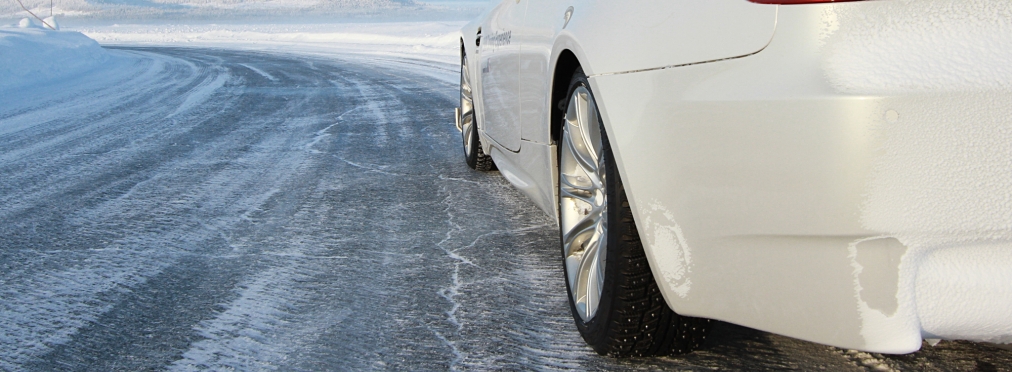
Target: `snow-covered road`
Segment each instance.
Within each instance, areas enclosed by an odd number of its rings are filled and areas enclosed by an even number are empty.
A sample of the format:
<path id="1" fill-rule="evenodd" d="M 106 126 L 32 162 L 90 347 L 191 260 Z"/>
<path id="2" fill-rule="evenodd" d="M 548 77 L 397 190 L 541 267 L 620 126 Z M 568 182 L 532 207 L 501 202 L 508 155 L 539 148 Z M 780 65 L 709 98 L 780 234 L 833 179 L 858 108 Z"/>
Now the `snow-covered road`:
<path id="1" fill-rule="evenodd" d="M 54 85 L 65 89 L 31 89 L 5 99 L 0 121 L 0 370 L 188 370 L 205 368 L 250 370 L 643 369 L 823 369 L 1002 370 L 1012 365 L 1012 351 L 968 343 L 948 342 L 910 356 L 884 356 L 850 352 L 720 323 L 705 349 L 681 358 L 618 360 L 599 357 L 586 347 L 573 326 L 564 292 L 554 223 L 495 173 L 477 173 L 464 166 L 451 113 L 457 99 L 456 66 L 429 61 L 363 56 L 340 59 L 212 49 L 138 48 L 117 50 L 113 68 Z"/>

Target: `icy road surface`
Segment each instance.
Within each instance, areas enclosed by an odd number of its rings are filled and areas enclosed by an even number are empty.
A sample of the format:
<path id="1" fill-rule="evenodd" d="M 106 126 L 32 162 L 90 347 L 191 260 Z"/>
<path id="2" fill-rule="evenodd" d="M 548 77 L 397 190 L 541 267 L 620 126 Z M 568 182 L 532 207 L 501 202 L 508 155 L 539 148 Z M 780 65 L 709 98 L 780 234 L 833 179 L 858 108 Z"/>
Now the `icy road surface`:
<path id="1" fill-rule="evenodd" d="M 615 360 L 596 356 L 581 340 L 569 316 L 553 222 L 495 173 L 477 173 L 464 166 L 451 112 L 457 101 L 456 66 L 394 58 L 352 57 L 342 60 L 207 49 L 121 49 L 137 58 L 118 60 L 115 74 L 86 76 L 6 98 L 0 120 L 0 370 L 137 370 L 160 369 L 318 370 L 575 369 L 583 370 L 730 369 L 777 370 L 1009 370 L 1012 351 L 972 343 L 946 342 L 909 356 L 882 356 L 841 350 L 719 323 L 705 349 L 681 358 Z"/>

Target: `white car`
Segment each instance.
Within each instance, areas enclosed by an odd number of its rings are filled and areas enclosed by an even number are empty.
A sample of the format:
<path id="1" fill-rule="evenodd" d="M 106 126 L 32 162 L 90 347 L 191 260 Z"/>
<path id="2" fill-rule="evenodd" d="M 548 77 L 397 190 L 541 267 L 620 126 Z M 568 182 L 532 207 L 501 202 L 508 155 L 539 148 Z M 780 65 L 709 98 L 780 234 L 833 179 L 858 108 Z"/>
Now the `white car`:
<path id="1" fill-rule="evenodd" d="M 1012 2 L 1001 0 L 901 0 L 832 2 L 796 0 L 504 0 L 461 30 L 461 104 L 457 116 L 467 164 L 478 170 L 495 169 L 559 222 L 565 277 L 578 330 L 598 353 L 617 356 L 659 355 L 687 352 L 701 345 L 711 318 L 838 347 L 885 353 L 907 353 L 920 349 L 923 339 L 957 339 L 1012 343 Z"/>

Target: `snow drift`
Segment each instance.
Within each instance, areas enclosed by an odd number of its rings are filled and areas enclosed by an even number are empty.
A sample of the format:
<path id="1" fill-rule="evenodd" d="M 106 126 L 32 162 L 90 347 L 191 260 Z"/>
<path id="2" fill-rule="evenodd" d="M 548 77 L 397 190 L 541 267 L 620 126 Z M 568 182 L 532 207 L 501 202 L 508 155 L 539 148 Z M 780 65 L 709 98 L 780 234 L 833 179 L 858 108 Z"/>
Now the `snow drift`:
<path id="1" fill-rule="evenodd" d="M 316 18 L 316 21 L 332 21 L 337 18 L 352 19 L 426 20 L 438 19 L 463 20 L 475 16 L 488 6 L 489 0 L 282 0 L 56 0 L 21 0 L 29 10 L 41 16 L 53 14 L 71 20 L 87 20 L 91 21 L 114 20 L 121 22 L 125 20 L 137 21 L 164 20 L 201 20 L 219 22 L 226 20 L 245 22 L 254 19 L 266 22 L 276 22 L 282 18 L 298 22 L 307 17 Z M 23 9 L 14 1 L 0 1 L 0 19 L 16 19 L 26 15 Z"/>
<path id="2" fill-rule="evenodd" d="M 70 31 L 55 31 L 41 28 L 30 22 L 21 22 L 32 24 L 25 28 L 0 27 L 0 76 L 4 76 L 0 83 L 0 94 L 10 90 L 32 85 L 43 85 L 62 78 L 86 72 L 104 64 L 113 57 L 94 40 L 78 32 Z"/>
<path id="3" fill-rule="evenodd" d="M 323 24 L 210 24 L 198 25 L 176 24 L 160 25 L 138 24 L 121 24 L 106 26 L 82 27 L 80 31 L 104 45 L 143 46 L 168 46 L 207 47 L 332 56 L 354 54 L 382 55 L 435 61 L 456 65 L 459 61 L 460 28 L 464 22 L 430 22 L 345 23 Z"/>

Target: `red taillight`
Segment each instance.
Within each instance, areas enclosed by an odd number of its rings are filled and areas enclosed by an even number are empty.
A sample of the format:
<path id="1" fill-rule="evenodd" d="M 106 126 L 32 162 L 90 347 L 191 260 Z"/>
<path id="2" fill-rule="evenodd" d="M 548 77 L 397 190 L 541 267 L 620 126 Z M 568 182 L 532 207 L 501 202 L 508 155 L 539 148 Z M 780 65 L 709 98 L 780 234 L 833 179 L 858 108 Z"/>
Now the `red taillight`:
<path id="1" fill-rule="evenodd" d="M 865 1 L 863 0 L 747 0 L 754 3 L 765 4 L 776 4 L 780 5 L 801 4 L 823 3 L 840 2 Z"/>

